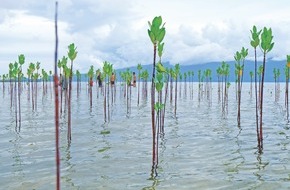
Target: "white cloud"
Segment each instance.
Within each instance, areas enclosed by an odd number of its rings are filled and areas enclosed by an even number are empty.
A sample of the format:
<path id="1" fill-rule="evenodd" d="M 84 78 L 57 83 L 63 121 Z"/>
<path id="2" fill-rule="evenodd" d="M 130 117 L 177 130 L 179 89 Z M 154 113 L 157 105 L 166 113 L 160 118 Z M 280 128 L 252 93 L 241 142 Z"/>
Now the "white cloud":
<path id="1" fill-rule="evenodd" d="M 39 61 L 44 69 L 48 70 L 52 70 L 54 49 L 54 43 L 55 39 L 54 32 L 54 21 L 38 16 L 30 15 L 25 11 L 21 11 L 11 10 L 13 11 L 8 11 L 6 16 L 1 24 L 0 30 L 1 42 L 4 44 L 0 46 L 0 54 L 2 58 L 0 61 L 0 69 L 1 73 L 8 73 L 8 64 L 11 62 L 18 61 L 18 55 L 23 53 L 26 57 L 26 63 L 24 66 L 24 70 L 30 62 L 34 62 Z M 66 31 L 69 26 L 65 23 L 60 22 L 59 29 L 59 36 L 67 42 L 71 41 L 71 37 Z"/>
<path id="2" fill-rule="evenodd" d="M 163 60 L 174 63 L 187 64 L 214 61 L 232 60 L 235 52 L 244 47 L 249 49 L 249 59 L 253 59 L 253 51 L 250 45 L 250 30 L 254 24 L 259 28 L 266 26 L 272 28 L 273 32 L 275 45 L 273 51 L 269 53 L 269 57 L 276 60 L 284 59 L 290 51 L 290 42 L 288 38 L 290 31 L 290 12 L 286 9 L 290 4 L 288 0 L 275 1 L 271 2 L 245 0 L 241 1 L 223 0 L 218 1 L 214 0 L 195 1 L 189 0 L 142 0 L 138 1 L 124 0 L 84 0 L 80 1 L 72 0 L 59 0 L 59 57 L 66 55 L 68 43 L 75 43 L 79 52 L 74 65 L 82 72 L 87 72 L 91 64 L 97 68 L 101 68 L 102 62 L 106 60 L 114 64 L 115 68 L 135 66 L 139 63 L 148 64 L 152 62 L 153 48 L 147 33 L 148 26 L 147 21 L 152 20 L 154 16 L 162 15 L 166 29 L 165 43 Z M 26 55 L 27 63 L 40 61 L 43 68 L 51 70 L 53 66 L 54 38 L 54 1 L 40 0 L 20 0 L 16 2 L 8 1 L 1 4 L 0 13 L 0 74 L 8 73 L 8 64 L 17 60 L 17 56 L 22 53 Z"/>

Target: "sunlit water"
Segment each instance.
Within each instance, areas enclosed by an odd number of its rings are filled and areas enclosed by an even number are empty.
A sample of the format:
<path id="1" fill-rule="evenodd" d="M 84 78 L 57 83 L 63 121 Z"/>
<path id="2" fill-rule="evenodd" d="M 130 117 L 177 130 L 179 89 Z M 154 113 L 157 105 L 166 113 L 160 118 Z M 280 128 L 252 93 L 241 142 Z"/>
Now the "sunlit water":
<path id="1" fill-rule="evenodd" d="M 239 129 L 236 118 L 237 108 L 234 83 L 230 88 L 229 96 L 228 115 L 222 116 L 221 106 L 217 98 L 217 84 L 213 82 L 212 97 L 212 104 L 204 98 L 199 103 L 197 90 L 198 84 L 194 83 L 193 95 L 191 99 L 189 85 L 185 96 L 184 92 L 184 86 L 182 82 L 182 93 L 178 100 L 177 117 L 174 116 L 174 105 L 168 102 L 165 123 L 165 136 L 160 141 L 158 175 L 155 179 L 151 179 L 152 145 L 150 99 L 141 98 L 139 107 L 137 104 L 137 88 L 132 88 L 132 96 L 131 111 L 127 115 L 126 100 L 118 85 L 115 103 L 111 107 L 111 122 L 104 123 L 103 106 L 103 96 L 97 98 L 95 85 L 93 95 L 93 105 L 90 110 L 89 99 L 84 82 L 80 97 L 75 96 L 77 91 L 73 91 L 72 110 L 72 141 L 69 147 L 67 140 L 67 115 L 63 113 L 60 120 L 61 124 L 61 189 L 110 189 L 141 189 L 262 189 L 290 189 L 290 182 L 289 125 L 286 119 L 284 103 L 284 85 L 281 84 L 281 92 L 279 101 L 275 103 L 274 90 L 274 84 L 270 83 L 265 85 L 264 117 L 264 149 L 262 154 L 258 154 L 255 120 L 255 98 L 250 96 L 250 84 L 245 83 L 243 87 L 241 114 L 241 125 Z M 22 96 L 22 123 L 20 132 L 15 131 L 15 120 L 14 109 L 10 109 L 10 97 L 6 84 L 5 95 L 1 84 L 0 91 L 0 127 L 0 148 L 1 152 L 0 161 L 0 189 L 46 189 L 50 190 L 55 188 L 55 153 L 54 98 L 49 89 L 47 95 L 43 96 L 40 87 L 38 95 L 37 110 L 32 112 L 31 104 L 27 100 L 26 89 Z"/>

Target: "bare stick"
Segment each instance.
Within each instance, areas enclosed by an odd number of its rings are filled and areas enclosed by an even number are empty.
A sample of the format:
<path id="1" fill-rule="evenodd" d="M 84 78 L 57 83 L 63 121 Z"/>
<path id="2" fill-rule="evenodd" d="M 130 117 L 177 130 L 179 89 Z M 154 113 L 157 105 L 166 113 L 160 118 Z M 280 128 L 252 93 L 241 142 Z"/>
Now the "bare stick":
<path id="1" fill-rule="evenodd" d="M 56 36 L 55 43 L 55 59 L 54 78 L 54 82 L 55 100 L 55 128 L 56 154 L 56 190 L 60 190 L 60 163 L 59 144 L 59 106 L 58 83 L 57 64 L 58 42 L 58 38 L 57 19 L 57 11 L 58 3 L 56 0 L 55 9 L 55 38 Z"/>

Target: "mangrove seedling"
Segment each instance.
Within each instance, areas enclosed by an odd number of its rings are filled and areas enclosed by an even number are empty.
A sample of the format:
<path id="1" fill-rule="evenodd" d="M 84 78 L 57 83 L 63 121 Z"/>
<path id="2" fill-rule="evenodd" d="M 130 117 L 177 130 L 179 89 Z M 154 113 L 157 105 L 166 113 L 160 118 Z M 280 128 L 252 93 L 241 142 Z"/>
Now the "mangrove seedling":
<path id="1" fill-rule="evenodd" d="M 273 39 L 272 30 L 271 28 L 267 29 L 265 26 L 261 34 L 261 44 L 260 44 L 263 54 L 263 67 L 261 83 L 261 89 L 260 106 L 260 139 L 261 149 L 263 149 L 263 124 L 262 126 L 263 118 L 263 100 L 264 82 L 266 65 L 266 54 L 272 50 L 274 46 L 274 42 L 272 42 Z"/>
<path id="2" fill-rule="evenodd" d="M 73 43 L 68 46 L 68 56 L 71 61 L 70 73 L 69 78 L 69 87 L 68 104 L 68 134 L 67 136 L 69 144 L 71 141 L 71 107 L 72 87 L 72 83 L 73 67 L 73 61 L 74 61 L 76 57 L 78 52 L 76 50 L 77 48 L 74 43 Z"/>
<path id="3" fill-rule="evenodd" d="M 255 72 L 254 70 L 255 78 L 255 103 L 256 109 L 255 107 L 256 115 L 256 128 L 257 136 L 258 146 L 260 149 L 260 145 L 259 128 L 259 123 L 258 106 L 258 97 L 257 80 L 257 47 L 259 46 L 260 42 L 260 35 L 262 30 L 258 31 L 256 27 L 257 26 L 253 26 L 253 29 L 251 31 L 251 41 L 250 43 L 253 48 L 254 48 L 255 64 Z"/>
<path id="4" fill-rule="evenodd" d="M 156 50 L 158 45 L 161 44 L 165 36 L 165 31 L 164 24 L 162 24 L 162 18 L 163 17 L 159 16 L 153 19 L 152 23 L 148 22 L 149 25 L 148 34 L 153 45 L 153 69 L 152 73 L 151 92 L 151 110 L 152 130 L 152 138 L 153 142 L 152 143 L 153 150 L 152 159 L 152 166 L 154 169 L 157 165 L 156 150 L 156 140 L 156 135 L 155 116 L 155 108 L 154 110 L 155 102 L 155 82 L 154 84 L 155 78 L 155 74 L 156 54 Z"/>

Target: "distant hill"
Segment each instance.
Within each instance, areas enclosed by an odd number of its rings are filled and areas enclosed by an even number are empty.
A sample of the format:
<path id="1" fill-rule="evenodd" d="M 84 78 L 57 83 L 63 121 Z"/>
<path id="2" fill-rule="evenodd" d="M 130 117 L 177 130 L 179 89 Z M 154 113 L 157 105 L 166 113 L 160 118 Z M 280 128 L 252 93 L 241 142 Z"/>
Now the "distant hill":
<path id="1" fill-rule="evenodd" d="M 198 80 L 198 70 L 199 70 L 203 71 L 207 69 L 211 69 L 212 71 L 212 81 L 216 82 L 217 80 L 217 76 L 216 72 L 217 68 L 221 66 L 221 62 L 210 62 L 208 63 L 201 64 L 185 65 L 180 65 L 180 70 L 182 74 L 189 71 L 194 71 L 194 81 L 197 82 Z M 268 60 L 266 63 L 265 82 L 274 82 L 274 77 L 273 70 L 274 68 L 279 69 L 281 74 L 280 77 L 280 81 L 285 81 L 284 66 L 285 68 L 286 60 L 282 61 L 276 61 Z M 254 61 L 245 60 L 244 73 L 244 82 L 250 82 L 250 74 L 249 76 L 250 71 L 254 71 Z M 235 69 L 235 61 L 229 61 L 231 62 L 227 62 L 230 66 L 230 73 L 229 78 L 230 82 L 234 82 L 235 81 L 235 77 L 234 73 Z M 118 78 L 120 72 L 124 72 L 128 69 L 133 72 L 137 72 L 135 73 L 138 74 L 137 65 L 135 67 L 131 67 L 119 69 L 116 69 L 116 73 Z M 151 76 L 152 70 L 152 64 L 147 64 L 149 65 L 142 65 L 142 70 L 146 70 L 149 72 L 149 76 Z M 165 65 L 163 66 L 170 68 L 174 68 L 174 65 L 171 64 L 167 62 L 162 64 Z M 86 81 L 88 79 L 87 78 L 83 73 L 82 80 Z M 258 61 L 258 66 L 263 63 L 259 62 Z"/>

